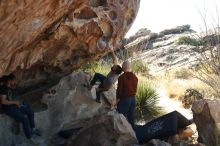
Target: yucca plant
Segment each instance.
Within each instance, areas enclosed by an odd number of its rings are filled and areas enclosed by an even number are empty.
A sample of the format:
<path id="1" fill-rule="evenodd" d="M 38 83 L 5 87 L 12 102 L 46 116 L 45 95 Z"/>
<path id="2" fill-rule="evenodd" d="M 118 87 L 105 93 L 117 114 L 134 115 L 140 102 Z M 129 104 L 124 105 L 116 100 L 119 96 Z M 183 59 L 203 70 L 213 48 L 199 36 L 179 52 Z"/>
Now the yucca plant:
<path id="1" fill-rule="evenodd" d="M 155 89 L 154 88 L 150 86 L 145 83 L 141 83 L 138 87 L 137 95 L 136 108 L 136 115 L 137 121 L 148 121 L 160 115 L 161 111 L 161 107 L 157 105 L 159 98 L 158 94 L 157 94 Z"/>

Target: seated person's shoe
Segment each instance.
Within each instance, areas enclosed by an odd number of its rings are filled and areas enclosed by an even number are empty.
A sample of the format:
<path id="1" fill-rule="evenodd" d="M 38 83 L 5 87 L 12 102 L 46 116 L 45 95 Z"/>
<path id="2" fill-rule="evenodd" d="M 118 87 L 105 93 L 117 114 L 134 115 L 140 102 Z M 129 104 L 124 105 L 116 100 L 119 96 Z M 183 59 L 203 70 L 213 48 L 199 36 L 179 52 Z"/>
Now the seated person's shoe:
<path id="1" fill-rule="evenodd" d="M 32 129 L 32 134 L 34 135 L 41 136 L 41 133 L 39 129 Z"/>
<path id="2" fill-rule="evenodd" d="M 34 146 L 41 146 L 38 144 L 40 143 L 35 140 L 37 139 L 34 139 L 33 137 L 29 139 L 29 143 Z"/>

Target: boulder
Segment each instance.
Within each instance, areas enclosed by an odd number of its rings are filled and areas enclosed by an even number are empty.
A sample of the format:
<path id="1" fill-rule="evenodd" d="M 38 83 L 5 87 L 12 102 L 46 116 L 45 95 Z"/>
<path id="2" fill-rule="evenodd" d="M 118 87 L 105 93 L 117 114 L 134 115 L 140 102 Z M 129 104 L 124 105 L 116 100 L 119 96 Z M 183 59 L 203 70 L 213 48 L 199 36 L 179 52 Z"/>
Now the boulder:
<path id="1" fill-rule="evenodd" d="M 151 140 L 147 143 L 143 145 L 133 145 L 136 146 L 170 146 L 172 145 L 164 141 L 162 141 L 158 139 L 153 139 Z"/>
<path id="2" fill-rule="evenodd" d="M 165 35 L 173 34 L 177 34 L 185 32 L 189 31 L 187 32 L 195 32 L 191 29 L 189 28 L 192 26 L 188 25 L 181 25 L 183 26 L 178 26 L 174 28 L 164 30 L 160 32 L 160 34 Z"/>
<path id="3" fill-rule="evenodd" d="M 102 103 L 102 107 L 106 107 L 107 109 L 112 108 L 110 109 L 115 109 L 117 105 L 116 96 L 116 90 L 114 88 L 110 88 L 109 90 L 104 92 L 101 94 L 102 98 L 101 99 Z"/>
<path id="4" fill-rule="evenodd" d="M 174 135 L 169 137 L 168 140 L 169 143 L 173 145 L 178 145 L 179 143 L 183 143 L 183 142 L 187 144 L 190 143 L 192 143 L 192 139 L 193 141 L 192 137 L 194 132 L 193 131 L 190 127 L 187 127 L 184 129 L 179 130 L 177 134 Z"/>
<path id="5" fill-rule="evenodd" d="M 195 101 L 192 107 L 194 121 L 197 127 L 199 137 L 198 141 L 203 143 L 207 146 L 219 146 L 220 144 L 220 104 L 220 100 L 216 99 L 212 100 L 208 99 L 204 99 L 204 100 Z"/>
<path id="6" fill-rule="evenodd" d="M 21 139 L 21 136 L 16 134 L 15 132 L 14 134 L 12 127 L 13 129 L 13 123 L 14 121 L 10 118 L 7 116 L 3 114 L 0 114 L 0 146 L 10 146 L 17 142 Z"/>
<path id="7" fill-rule="evenodd" d="M 48 93 L 43 96 L 42 101 L 43 103 L 47 104 L 48 108 L 45 112 L 41 112 L 41 116 L 38 120 L 39 125 L 41 130 L 48 135 L 52 135 L 49 133 L 56 133 L 61 130 L 70 128 L 79 127 L 83 126 L 88 120 L 101 113 L 103 108 L 102 104 L 95 102 L 96 95 L 95 94 L 95 88 L 91 91 L 84 85 L 89 83 L 90 75 L 86 74 L 82 72 L 74 72 L 71 74 L 61 79 L 59 83 L 48 91 Z M 110 106 L 106 106 L 109 107 L 110 110 Z"/>
<path id="8" fill-rule="evenodd" d="M 86 126 L 91 119 L 100 115 L 106 115 L 107 112 L 114 109 L 116 98 L 114 88 L 102 94 L 103 98 L 101 101 L 103 103 L 97 103 L 95 100 L 96 96 L 94 87 L 90 92 L 87 87 L 83 86 L 88 83 L 91 76 L 85 73 L 81 72 L 73 72 L 73 73 L 61 79 L 58 84 L 52 87 L 46 92 L 45 92 L 41 101 L 44 104 L 48 107 L 42 111 L 35 113 L 36 127 L 42 132 L 43 136 L 42 136 L 46 143 L 56 146 L 58 142 L 53 139 L 57 139 L 57 133 L 62 130 L 71 129 L 82 127 Z M 26 141 L 23 131 L 21 127 L 19 132 L 14 132 L 13 126 L 14 120 L 3 114 L 0 114 L 0 146 L 9 146 L 17 144 L 19 146 L 25 145 Z"/>
<path id="9" fill-rule="evenodd" d="M 220 44 L 219 38 L 220 36 L 219 30 L 220 30 L 219 28 L 217 28 L 212 32 L 210 33 L 212 34 L 208 34 L 208 35 L 203 37 L 202 40 L 202 41 L 204 44 L 208 44 L 212 46 L 216 46 Z"/>
<path id="10" fill-rule="evenodd" d="M 138 38 L 150 35 L 151 34 L 151 30 L 149 30 L 146 28 L 142 28 L 138 30 L 135 34 L 128 38 L 126 42 L 127 44 L 133 41 Z"/>
<path id="11" fill-rule="evenodd" d="M 13 120 L 9 117 L 3 114 L 0 114 L 0 146 L 32 146 L 28 141 L 25 136 L 21 126 L 17 122 Z M 45 140 L 40 137 L 36 137 L 37 142 L 41 143 L 40 144 L 40 146 L 47 146 L 45 142 Z"/>
<path id="12" fill-rule="evenodd" d="M 190 144 L 183 140 L 181 141 L 180 141 L 174 144 L 171 145 L 174 146 L 206 146 L 204 144 L 198 143 L 194 144 Z"/>
<path id="13" fill-rule="evenodd" d="M 28 70 L 32 67 L 36 66 L 44 68 L 42 71 L 49 67 L 56 68 L 63 70 L 75 68 L 86 62 L 97 59 L 110 51 L 109 47 L 117 47 L 135 19 L 139 6 L 140 1 L 138 0 L 86 0 L 66 0 L 62 1 L 48 0 L 23 0 L 19 1 L 9 0 L 4 0 L 0 2 L 0 51 L 1 56 L 0 57 L 0 76 L 19 70 Z"/>
<path id="14" fill-rule="evenodd" d="M 131 126 L 123 115 L 113 111 L 114 112 L 110 112 L 106 115 L 99 116 L 89 121 L 87 126 L 75 136 L 72 137 L 68 142 L 66 146 L 133 146 L 133 145 L 138 143 L 134 132 Z"/>

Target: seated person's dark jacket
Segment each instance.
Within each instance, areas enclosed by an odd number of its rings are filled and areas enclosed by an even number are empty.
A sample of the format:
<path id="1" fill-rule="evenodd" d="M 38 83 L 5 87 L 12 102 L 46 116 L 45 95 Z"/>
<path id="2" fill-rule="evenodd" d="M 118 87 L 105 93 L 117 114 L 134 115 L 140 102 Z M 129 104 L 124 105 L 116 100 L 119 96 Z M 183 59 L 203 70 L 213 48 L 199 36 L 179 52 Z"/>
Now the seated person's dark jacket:
<path id="1" fill-rule="evenodd" d="M 0 105 L 2 101 L 1 97 L 0 96 Z"/>
<path id="2" fill-rule="evenodd" d="M 5 98 L 10 101 L 11 101 L 17 98 L 16 90 L 6 86 L 7 85 L 2 85 L 0 88 L 0 92 L 1 100 L 3 99 L 1 98 Z M 8 107 L 15 106 L 17 105 L 5 105 L 1 104 L 1 105 L 3 108 L 3 109 Z M 3 97 L 4 96 L 6 97 Z"/>

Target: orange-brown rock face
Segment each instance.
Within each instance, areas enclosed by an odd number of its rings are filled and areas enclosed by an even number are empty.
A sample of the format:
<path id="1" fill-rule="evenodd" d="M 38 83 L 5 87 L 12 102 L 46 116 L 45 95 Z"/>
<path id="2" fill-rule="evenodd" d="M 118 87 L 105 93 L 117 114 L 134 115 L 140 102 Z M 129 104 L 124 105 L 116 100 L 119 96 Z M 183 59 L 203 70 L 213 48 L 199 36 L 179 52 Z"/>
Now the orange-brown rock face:
<path id="1" fill-rule="evenodd" d="M 26 71 L 37 66 L 39 68 L 44 69 L 49 67 L 64 70 L 78 67 L 82 64 L 95 59 L 98 59 L 106 53 L 110 51 L 109 47 L 115 47 L 119 45 L 123 37 L 130 27 L 137 13 L 139 6 L 139 0 L 1 0 L 0 3 L 0 76 L 6 74 L 20 70 Z"/>

